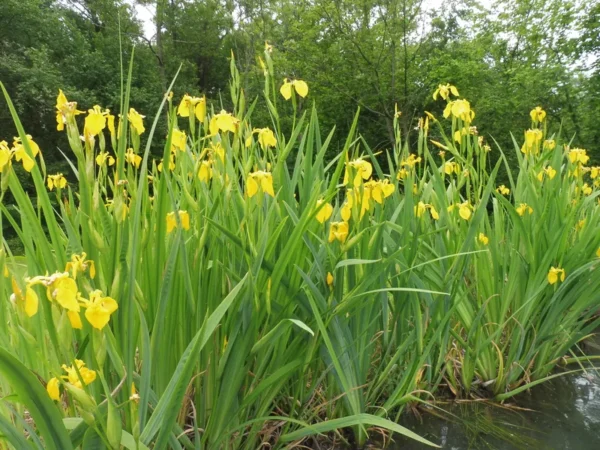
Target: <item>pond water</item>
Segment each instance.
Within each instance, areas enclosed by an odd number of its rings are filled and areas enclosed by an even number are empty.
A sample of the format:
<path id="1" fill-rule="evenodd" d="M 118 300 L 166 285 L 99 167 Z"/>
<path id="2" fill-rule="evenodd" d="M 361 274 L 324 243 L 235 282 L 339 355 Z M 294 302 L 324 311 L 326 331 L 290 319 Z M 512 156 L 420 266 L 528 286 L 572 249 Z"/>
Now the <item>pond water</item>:
<path id="1" fill-rule="evenodd" d="M 400 424 L 448 450 L 510 450 L 533 449 L 556 450 L 600 450 L 600 371 L 590 367 L 584 371 L 565 375 L 545 382 L 507 401 L 505 407 L 489 403 L 455 403 L 441 406 L 447 413 L 440 417 L 425 412 L 419 419 L 413 414 L 406 414 Z M 404 438 L 396 438 L 390 449 L 395 450 L 419 450 L 432 448 Z M 600 339 L 597 335 L 585 343 L 585 353 L 589 355 L 600 355 Z M 572 370 L 578 367 L 568 367 Z"/>
<path id="2" fill-rule="evenodd" d="M 591 450 L 600 449 L 600 375 L 592 369 L 584 373 L 566 375 L 534 387 L 530 393 L 523 393 L 510 403 L 510 406 L 524 409 L 510 409 L 485 403 L 467 403 L 442 406 L 454 416 L 449 420 L 424 413 L 419 421 L 413 414 L 404 416 L 403 425 L 447 450 L 494 449 L 503 450 L 524 449 Z M 431 448 L 407 439 L 397 438 L 390 448 L 394 450 L 418 450 Z"/>

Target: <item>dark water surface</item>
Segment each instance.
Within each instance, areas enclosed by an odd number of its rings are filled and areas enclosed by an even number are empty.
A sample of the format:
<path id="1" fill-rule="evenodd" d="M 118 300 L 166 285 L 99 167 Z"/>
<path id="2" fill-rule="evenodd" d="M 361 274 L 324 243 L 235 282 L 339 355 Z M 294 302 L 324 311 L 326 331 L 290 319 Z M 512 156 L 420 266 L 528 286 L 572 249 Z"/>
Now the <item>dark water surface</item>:
<path id="1" fill-rule="evenodd" d="M 529 411 L 502 408 L 496 405 L 476 403 L 446 405 L 442 407 L 457 417 L 447 420 L 425 413 L 420 421 L 413 415 L 405 417 L 401 424 L 445 449 L 453 450 L 482 449 L 511 450 L 515 449 L 600 450 L 600 375 L 592 369 L 584 373 L 566 375 L 534 387 L 530 393 L 521 393 L 510 405 L 533 410 Z M 407 439 L 396 438 L 396 443 L 389 447 L 394 450 L 418 450 L 431 448 Z"/>

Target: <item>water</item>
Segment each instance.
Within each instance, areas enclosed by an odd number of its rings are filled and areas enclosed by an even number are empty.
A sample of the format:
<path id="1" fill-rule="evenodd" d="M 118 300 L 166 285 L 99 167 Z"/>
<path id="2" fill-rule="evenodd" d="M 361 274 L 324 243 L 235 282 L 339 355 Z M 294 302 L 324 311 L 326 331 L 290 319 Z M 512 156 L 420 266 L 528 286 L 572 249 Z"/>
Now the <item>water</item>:
<path id="1" fill-rule="evenodd" d="M 404 416 L 403 425 L 447 450 L 488 449 L 508 450 L 519 449 L 593 450 L 600 449 L 600 375 L 592 370 L 585 373 L 566 375 L 537 386 L 528 393 L 523 393 L 507 405 L 511 409 L 485 403 L 467 403 L 442 406 L 457 417 L 447 420 L 424 412 L 420 420 L 413 415 Z M 398 438 L 391 448 L 395 450 L 418 450 L 431 448 L 407 439 Z"/>

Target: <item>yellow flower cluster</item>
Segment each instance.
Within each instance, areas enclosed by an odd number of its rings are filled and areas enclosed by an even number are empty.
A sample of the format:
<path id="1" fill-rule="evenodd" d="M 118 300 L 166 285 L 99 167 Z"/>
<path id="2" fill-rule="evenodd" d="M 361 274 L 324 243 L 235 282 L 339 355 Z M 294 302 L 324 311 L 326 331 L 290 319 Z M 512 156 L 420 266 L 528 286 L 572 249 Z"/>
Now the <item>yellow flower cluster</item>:
<path id="1" fill-rule="evenodd" d="M 525 140 L 523 145 L 521 148 L 521 152 L 527 155 L 530 154 L 538 154 L 539 152 L 540 143 L 542 142 L 543 134 L 542 130 L 535 128 L 537 129 L 530 129 L 525 132 Z"/>
<path id="2" fill-rule="evenodd" d="M 3 171 L 5 167 L 10 167 L 13 158 L 18 162 L 22 162 L 23 167 L 27 172 L 31 172 L 35 164 L 35 158 L 40 152 L 39 146 L 35 142 L 30 135 L 26 135 L 27 145 L 23 144 L 22 140 L 18 137 L 15 137 L 13 141 L 13 147 L 9 148 L 7 141 L 0 141 L 0 171 Z M 31 154 L 26 150 L 26 145 L 29 147 Z"/>
<path id="3" fill-rule="evenodd" d="M 372 200 L 379 204 L 383 204 L 384 199 L 392 195 L 396 187 L 387 180 L 371 180 L 363 184 L 363 186 L 357 186 L 347 191 L 346 199 L 341 209 L 340 213 L 344 221 L 349 221 L 352 216 L 352 211 L 355 205 L 360 209 L 359 218 L 362 218 L 366 212 L 371 211 L 374 205 L 371 201 Z"/>
<path id="4" fill-rule="evenodd" d="M 62 365 L 62 369 L 68 374 L 59 378 L 63 380 L 77 388 L 82 389 L 83 385 L 88 385 L 96 379 L 96 372 L 86 367 L 84 362 L 82 360 L 76 359 L 74 365 L 70 366 Z M 53 401 L 60 401 L 60 379 L 55 377 L 49 380 L 46 387 L 48 394 Z"/>
<path id="5" fill-rule="evenodd" d="M 39 302 L 38 297 L 33 287 L 39 285 L 45 287 L 47 299 L 51 302 L 55 302 L 67 311 L 67 314 L 73 328 L 79 329 L 83 328 L 80 316 L 81 307 L 85 309 L 85 317 L 94 328 L 102 330 L 109 321 L 110 317 L 118 308 L 117 302 L 110 297 L 106 296 L 99 290 L 90 291 L 89 299 L 83 298 L 79 290 L 75 279 L 76 275 L 89 269 L 90 277 L 95 277 L 95 267 L 92 261 L 85 260 L 86 254 L 82 253 L 81 255 L 73 255 L 64 272 L 57 272 L 49 276 L 38 276 L 31 278 L 26 278 L 25 311 L 29 317 L 37 314 Z M 22 298 L 22 294 L 14 282 L 13 284 L 14 298 Z M 69 271 L 73 274 L 72 278 Z"/>

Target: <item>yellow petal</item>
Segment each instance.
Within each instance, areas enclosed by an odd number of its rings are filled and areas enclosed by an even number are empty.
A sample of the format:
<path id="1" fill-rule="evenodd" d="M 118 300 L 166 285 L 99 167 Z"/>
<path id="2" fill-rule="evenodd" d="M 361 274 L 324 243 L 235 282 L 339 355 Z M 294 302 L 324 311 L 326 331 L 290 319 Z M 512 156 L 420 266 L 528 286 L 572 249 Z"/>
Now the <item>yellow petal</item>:
<path id="1" fill-rule="evenodd" d="M 174 213 L 169 213 L 166 218 L 167 230 L 166 228 L 167 233 L 169 233 L 173 231 L 176 227 L 176 221 Z"/>
<path id="2" fill-rule="evenodd" d="M 349 202 L 345 202 L 340 212 L 341 212 L 341 216 L 344 221 L 349 221 L 351 217 L 352 206 Z"/>
<path id="3" fill-rule="evenodd" d="M 183 229 L 188 230 L 189 230 L 190 226 L 190 222 L 189 213 L 186 211 L 181 211 L 180 210 L 179 215 Z"/>
<path id="4" fill-rule="evenodd" d="M 321 208 L 318 213 L 317 212 L 316 219 L 321 223 L 323 223 L 328 220 L 331 216 L 333 212 L 333 208 L 331 204 L 328 203 L 321 207 Z"/>
<path id="5" fill-rule="evenodd" d="M 81 319 L 80 313 L 71 311 L 67 311 L 67 315 L 73 329 L 82 329 L 83 325 Z"/>
<path id="6" fill-rule="evenodd" d="M 78 291 L 76 282 L 67 276 L 60 278 L 53 283 L 50 288 L 52 292 L 52 297 L 64 308 L 70 311 L 79 312 L 80 307 L 77 301 L 77 295 Z"/>
<path id="7" fill-rule="evenodd" d="M 274 192 L 272 175 L 270 173 L 265 175 L 261 178 L 261 187 L 264 193 L 265 193 L 273 197 L 275 197 L 275 193 Z"/>
<path id="8" fill-rule="evenodd" d="M 216 116 L 213 116 L 209 124 L 209 129 L 210 135 L 215 135 L 218 133 L 219 129 Z"/>
<path id="9" fill-rule="evenodd" d="M 383 183 L 381 187 L 385 198 L 386 198 L 393 194 L 395 190 L 395 185 L 388 183 Z"/>
<path id="10" fill-rule="evenodd" d="M 29 285 L 26 289 L 25 300 L 25 312 L 29 318 L 37 314 L 38 310 L 39 301 L 38 297 L 36 293 Z"/>
<path id="11" fill-rule="evenodd" d="M 461 206 L 459 209 L 459 215 L 465 220 L 469 220 L 471 216 L 471 211 L 469 207 L 465 206 Z"/>
<path id="12" fill-rule="evenodd" d="M 291 98 L 292 92 L 292 85 L 286 80 L 282 86 L 281 85 L 280 92 L 282 96 L 283 96 L 285 100 L 289 100 Z"/>
<path id="13" fill-rule="evenodd" d="M 301 80 L 295 80 L 294 83 L 295 92 L 303 98 L 308 94 L 308 86 L 306 82 Z"/>
<path id="14" fill-rule="evenodd" d="M 46 389 L 51 399 L 55 401 L 60 401 L 59 380 L 56 378 L 51 378 L 48 382 L 46 386 Z"/>
<path id="15" fill-rule="evenodd" d="M 246 194 L 247 194 L 249 198 L 253 197 L 258 191 L 259 186 L 254 177 L 250 176 L 247 178 L 246 185 Z"/>
<path id="16" fill-rule="evenodd" d="M 195 114 L 197 119 L 202 123 L 204 122 L 206 115 L 206 98 L 202 97 L 195 107 Z"/>
<path id="17" fill-rule="evenodd" d="M 87 308 L 85 312 L 85 316 L 89 323 L 95 328 L 101 330 L 107 325 L 110 319 L 110 313 L 106 310 L 98 305 L 92 305 Z"/>

